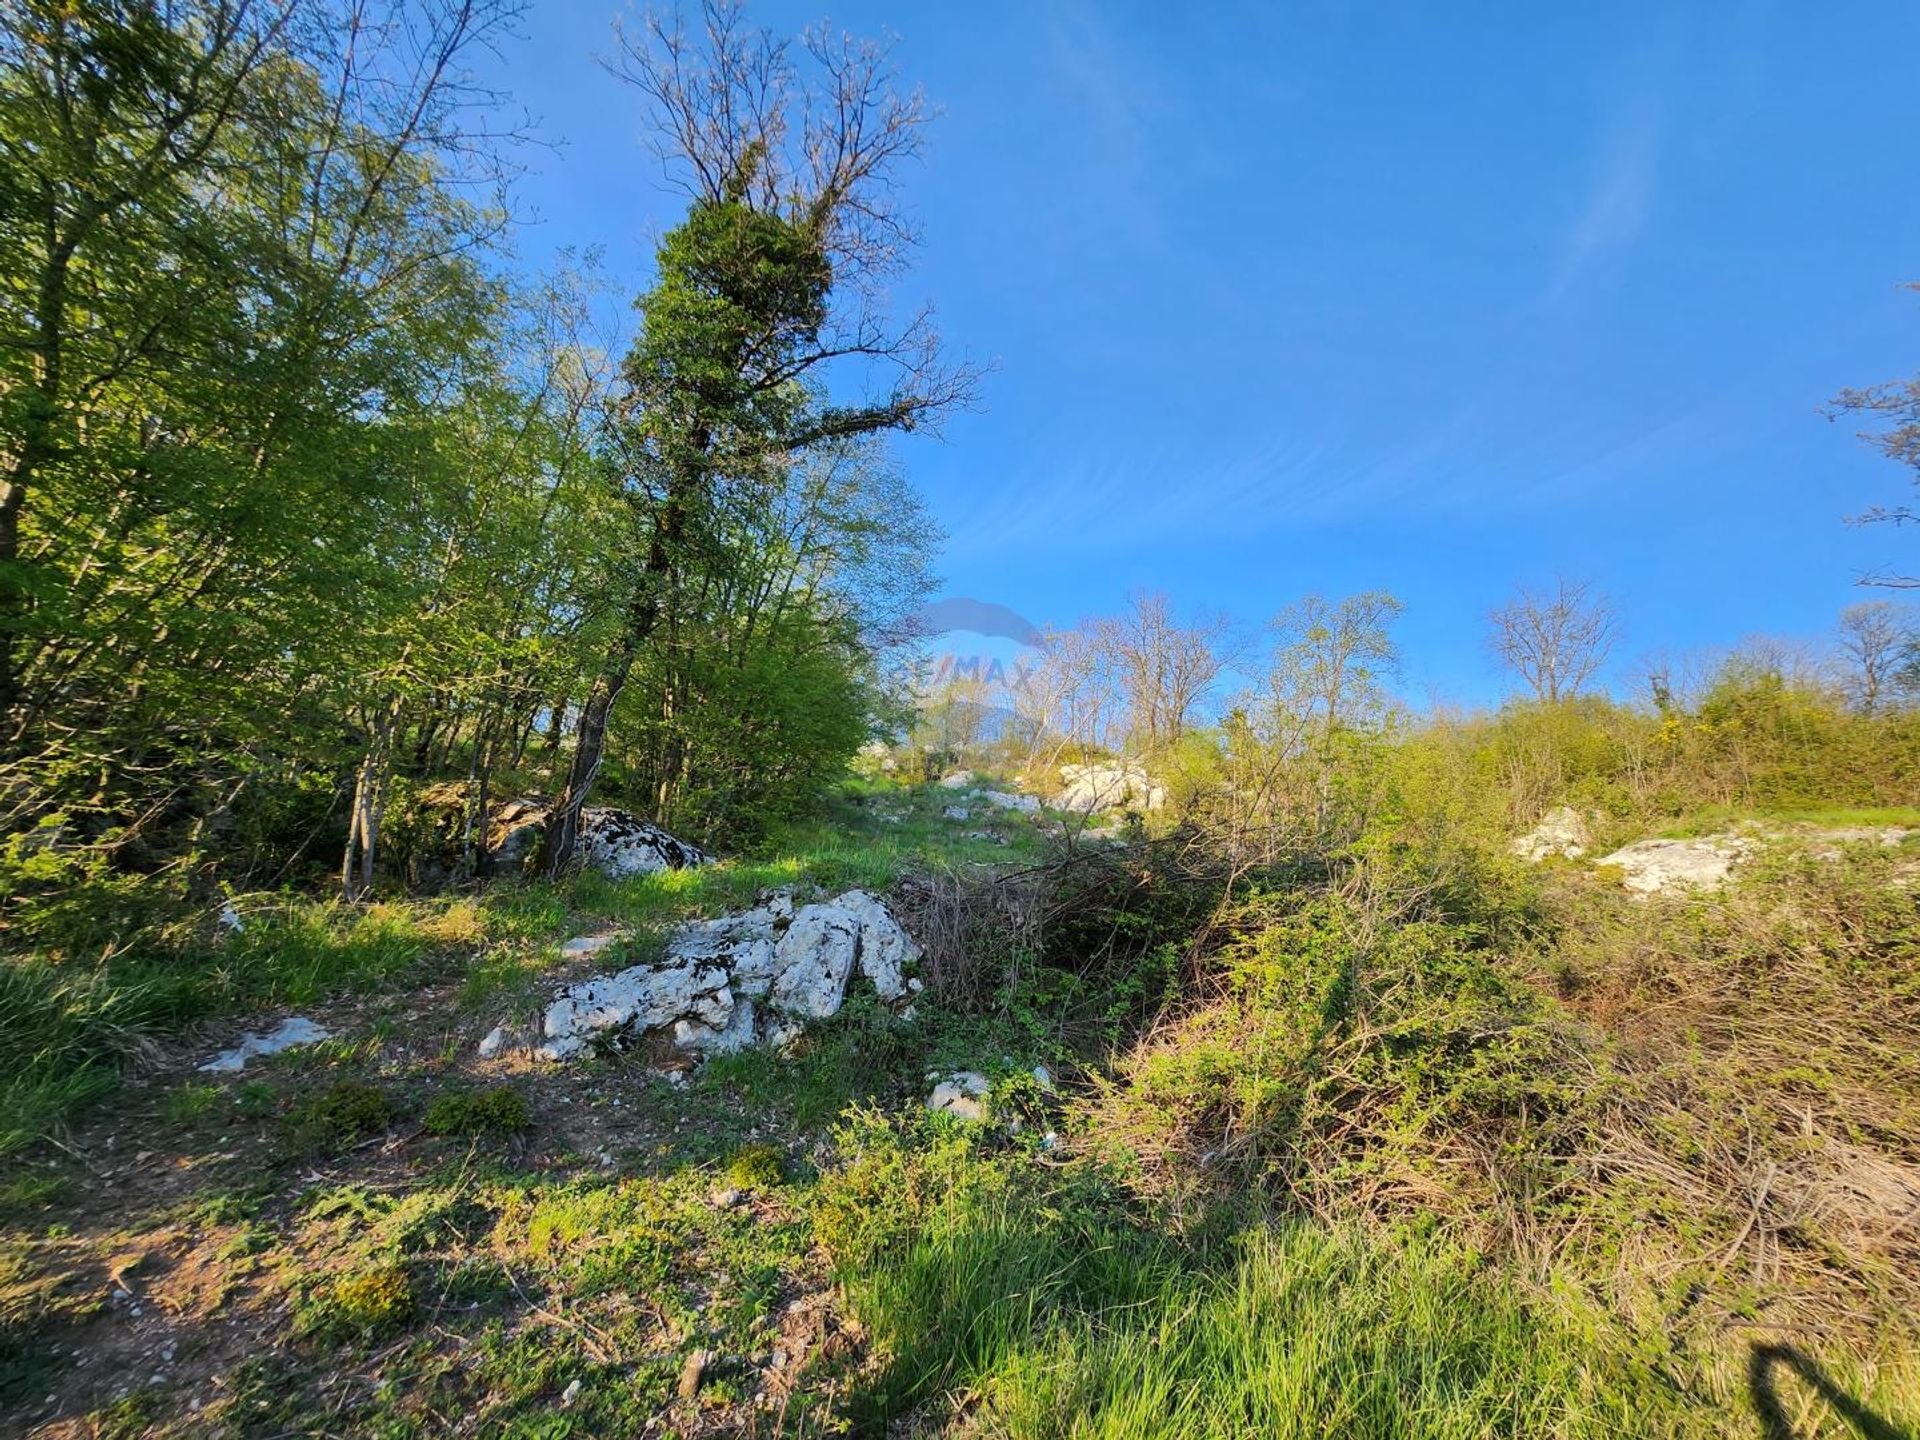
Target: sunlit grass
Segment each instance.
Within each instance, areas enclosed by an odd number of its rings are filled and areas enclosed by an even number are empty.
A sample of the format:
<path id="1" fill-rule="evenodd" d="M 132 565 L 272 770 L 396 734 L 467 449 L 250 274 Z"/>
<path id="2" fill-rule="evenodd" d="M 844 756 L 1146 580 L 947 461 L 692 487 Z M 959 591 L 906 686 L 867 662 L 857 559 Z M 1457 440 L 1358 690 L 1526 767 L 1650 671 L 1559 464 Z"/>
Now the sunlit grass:
<path id="1" fill-rule="evenodd" d="M 1694 810 L 1683 818 L 1658 827 L 1652 832 L 1662 838 L 1689 838 L 1747 827 L 1778 829 L 1920 828 L 1920 806 L 1860 807 L 1812 807 L 1752 808 L 1716 806 Z"/>

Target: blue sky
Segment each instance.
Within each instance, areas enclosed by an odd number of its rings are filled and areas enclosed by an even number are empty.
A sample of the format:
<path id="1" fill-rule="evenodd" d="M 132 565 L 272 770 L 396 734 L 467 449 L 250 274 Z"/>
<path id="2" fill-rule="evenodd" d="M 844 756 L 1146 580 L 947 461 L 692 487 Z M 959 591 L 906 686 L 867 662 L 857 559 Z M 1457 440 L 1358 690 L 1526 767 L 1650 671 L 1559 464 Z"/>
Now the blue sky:
<path id="1" fill-rule="evenodd" d="M 994 366 L 979 408 L 900 454 L 950 536 L 942 567 L 948 592 L 1005 603 L 1043 625 L 1117 607 L 1135 585 L 1257 622 L 1304 593 L 1388 587 L 1404 600 L 1405 688 L 1414 699 L 1482 703 L 1505 686 L 1485 654 L 1481 616 L 1517 583 L 1580 575 L 1612 592 L 1624 610 L 1623 674 L 1647 651 L 1690 652 L 1757 633 L 1818 636 L 1872 568 L 1915 563 L 1915 534 L 1842 524 L 1868 503 L 1907 499 L 1908 477 L 1819 414 L 1834 391 L 1920 371 L 1920 230 L 1920 154 L 1914 147 L 1920 7 L 1906 4 L 1347 4 L 970 3 L 833 7 L 837 27 L 896 36 L 898 65 L 943 111 L 905 188 L 926 242 L 896 292 L 903 307 L 930 299 L 953 347 Z M 558 151 L 535 151 L 520 191 L 523 257 L 539 265 L 564 246 L 601 245 L 623 290 L 644 285 L 652 241 L 680 210 L 644 145 L 640 99 L 594 63 L 611 48 L 609 0 L 534 0 L 523 38 L 505 54 L 507 83 Z M 819 6 L 760 2 L 753 15 L 785 31 L 821 18 Z"/>

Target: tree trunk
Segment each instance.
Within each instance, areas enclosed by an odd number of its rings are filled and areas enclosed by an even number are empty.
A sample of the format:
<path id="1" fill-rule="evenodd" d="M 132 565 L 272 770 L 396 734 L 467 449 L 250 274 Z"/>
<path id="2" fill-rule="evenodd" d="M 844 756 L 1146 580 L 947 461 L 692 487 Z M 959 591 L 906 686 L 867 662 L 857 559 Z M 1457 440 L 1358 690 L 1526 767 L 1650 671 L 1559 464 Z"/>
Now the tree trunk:
<path id="1" fill-rule="evenodd" d="M 582 711 L 568 779 L 549 816 L 545 837 L 545 867 L 549 880 L 559 880 L 571 866 L 578 840 L 579 817 L 601 765 L 610 714 L 630 675 L 634 662 L 664 615 L 687 522 L 687 500 L 702 484 L 701 472 L 691 466 L 670 481 L 650 537 L 647 558 L 629 610 L 627 624 Z M 704 454 L 708 444 L 705 434 L 698 436 L 695 451 Z"/>
<path id="2" fill-rule="evenodd" d="M 348 839 L 342 855 L 341 879 L 343 899 L 349 903 L 357 902 L 370 890 L 374 878 L 378 840 L 391 778 L 391 746 L 403 704 L 397 699 L 376 721 L 367 752 L 357 768 Z"/>

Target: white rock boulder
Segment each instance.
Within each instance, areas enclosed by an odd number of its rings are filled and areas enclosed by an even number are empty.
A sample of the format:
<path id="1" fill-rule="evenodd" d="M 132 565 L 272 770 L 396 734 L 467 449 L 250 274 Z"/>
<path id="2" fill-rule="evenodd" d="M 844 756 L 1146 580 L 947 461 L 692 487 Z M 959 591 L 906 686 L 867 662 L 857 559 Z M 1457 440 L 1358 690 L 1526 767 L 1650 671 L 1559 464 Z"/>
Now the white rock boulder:
<path id="1" fill-rule="evenodd" d="M 583 866 L 594 868 L 614 879 L 712 863 L 712 856 L 651 823 L 613 807 L 587 807 L 581 811 L 577 840 L 577 855 Z M 537 852 L 551 812 L 545 802 L 531 797 L 508 801 L 491 813 L 488 828 L 489 861 L 497 871 L 528 864 Z"/>
<path id="2" fill-rule="evenodd" d="M 613 880 L 670 869 L 688 868 L 712 863 L 713 857 L 653 824 L 620 810 L 608 808 L 588 808 L 581 812 L 578 841 L 581 863 L 594 867 Z"/>
<path id="3" fill-rule="evenodd" d="M 986 1076 L 976 1071 L 957 1071 L 949 1074 L 936 1085 L 926 1102 L 929 1110 L 947 1113 L 969 1122 L 984 1122 L 988 1117 L 987 1097 L 990 1087 Z"/>
<path id="4" fill-rule="evenodd" d="M 1592 843 L 1592 837 L 1586 822 L 1581 815 L 1570 807 L 1561 806 L 1547 812 L 1534 828 L 1511 842 L 1511 852 L 1530 862 L 1538 863 L 1550 857 L 1577 858 L 1585 854 Z"/>
<path id="5" fill-rule="evenodd" d="M 1136 764 L 1117 763 L 1072 764 L 1061 766 L 1062 791 L 1054 803 L 1060 809 L 1081 814 L 1089 814 L 1118 809 L 1153 811 L 1163 808 L 1167 798 L 1165 787 L 1152 779 L 1144 768 Z"/>
<path id="6" fill-rule="evenodd" d="M 1753 852 L 1757 842 L 1745 836 L 1721 834 L 1687 839 L 1648 839 L 1637 841 L 1597 860 L 1597 865 L 1615 867 L 1622 871 L 1622 885 L 1641 896 L 1673 890 L 1713 890 L 1723 885 L 1734 866 Z"/>
<path id="7" fill-rule="evenodd" d="M 831 1017 L 842 1007 L 852 978 L 860 974 L 884 1003 L 902 1001 L 918 988 L 905 972 L 918 962 L 921 951 L 883 902 L 858 889 L 827 901 L 796 907 L 791 896 L 780 892 L 755 908 L 683 925 L 671 935 L 662 960 L 565 988 L 548 1007 L 543 1025 L 545 1058 L 565 1060 L 596 1042 L 651 1030 L 669 1030 L 679 1048 L 708 1054 L 734 1051 L 756 1043 L 782 1045 L 792 1040 L 807 1023 Z"/>

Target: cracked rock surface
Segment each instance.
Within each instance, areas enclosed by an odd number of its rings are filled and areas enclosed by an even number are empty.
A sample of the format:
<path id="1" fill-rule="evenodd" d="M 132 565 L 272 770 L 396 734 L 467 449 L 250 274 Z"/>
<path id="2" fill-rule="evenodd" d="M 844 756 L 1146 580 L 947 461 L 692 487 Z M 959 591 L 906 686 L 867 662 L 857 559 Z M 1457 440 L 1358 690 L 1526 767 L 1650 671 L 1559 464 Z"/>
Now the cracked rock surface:
<path id="1" fill-rule="evenodd" d="M 543 1019 L 540 1054 L 551 1061 L 572 1058 L 595 1044 L 653 1031 L 667 1032 L 680 1049 L 708 1054 L 738 1050 L 757 1043 L 781 1044 L 809 1023 L 836 1015 L 857 975 L 886 1003 L 904 1000 L 915 987 L 907 974 L 922 952 L 881 899 L 855 889 L 827 901 L 796 906 L 791 895 L 780 891 L 755 908 L 682 925 L 671 935 L 662 960 L 568 986 L 550 1004 Z"/>

